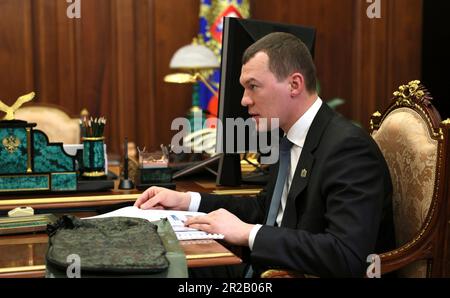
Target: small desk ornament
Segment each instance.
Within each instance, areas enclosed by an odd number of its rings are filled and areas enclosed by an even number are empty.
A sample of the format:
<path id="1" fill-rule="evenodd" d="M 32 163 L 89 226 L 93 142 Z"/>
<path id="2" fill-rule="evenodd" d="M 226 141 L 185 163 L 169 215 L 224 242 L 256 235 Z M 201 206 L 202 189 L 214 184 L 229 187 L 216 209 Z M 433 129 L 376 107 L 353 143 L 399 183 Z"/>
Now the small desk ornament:
<path id="1" fill-rule="evenodd" d="M 80 125 L 83 145 L 83 177 L 94 178 L 105 177 L 106 175 L 104 170 L 105 166 L 104 134 L 104 128 L 106 124 L 106 119 L 103 117 L 93 119 L 92 116 L 89 120 L 85 119 L 80 121 Z"/>
<path id="2" fill-rule="evenodd" d="M 177 188 L 176 187 L 175 183 L 172 183 L 172 169 L 169 165 L 170 146 L 165 146 L 161 144 L 161 152 L 155 152 L 151 153 L 145 151 L 145 147 L 143 150 L 139 150 L 139 166 L 137 175 L 136 179 L 137 183 L 136 188 L 139 189 L 144 189 L 151 186 L 158 186 L 173 189 Z"/>

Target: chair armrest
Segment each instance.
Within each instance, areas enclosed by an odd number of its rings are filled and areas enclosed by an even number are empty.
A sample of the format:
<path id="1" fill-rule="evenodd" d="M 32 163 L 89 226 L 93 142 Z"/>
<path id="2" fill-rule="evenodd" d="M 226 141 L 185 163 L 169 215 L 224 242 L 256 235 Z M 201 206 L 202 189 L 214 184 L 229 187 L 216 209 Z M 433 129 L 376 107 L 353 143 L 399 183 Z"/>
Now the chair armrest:
<path id="1" fill-rule="evenodd" d="M 263 272 L 260 277 L 263 278 L 305 278 L 308 277 L 303 274 L 298 273 L 294 271 L 270 269 Z"/>

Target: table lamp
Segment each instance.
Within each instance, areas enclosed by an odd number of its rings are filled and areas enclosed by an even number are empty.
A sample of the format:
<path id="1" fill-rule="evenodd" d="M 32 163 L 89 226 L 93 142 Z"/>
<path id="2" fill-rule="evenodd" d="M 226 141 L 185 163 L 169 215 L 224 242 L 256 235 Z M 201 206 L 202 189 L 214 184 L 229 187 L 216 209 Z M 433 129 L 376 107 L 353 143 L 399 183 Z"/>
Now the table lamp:
<path id="1" fill-rule="evenodd" d="M 212 50 L 204 45 L 199 43 L 195 37 L 192 44 L 184 46 L 176 51 L 171 60 L 169 65 L 171 69 L 176 69 L 182 71 L 164 76 L 164 81 L 170 83 L 196 83 L 200 81 L 204 83 L 207 88 L 217 97 L 217 88 L 212 83 L 208 81 L 206 74 L 214 69 L 219 68 L 220 66 L 219 60 Z M 190 111 L 194 112 L 202 110 L 198 106 L 198 102 L 193 101 L 193 106 Z"/>

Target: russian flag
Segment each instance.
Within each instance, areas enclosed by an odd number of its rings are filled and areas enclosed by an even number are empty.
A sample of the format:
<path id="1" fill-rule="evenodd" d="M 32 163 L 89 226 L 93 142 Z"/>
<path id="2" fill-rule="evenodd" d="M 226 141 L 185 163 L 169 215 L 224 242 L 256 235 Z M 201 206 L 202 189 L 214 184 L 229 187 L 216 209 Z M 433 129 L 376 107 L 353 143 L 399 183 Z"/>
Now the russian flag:
<path id="1" fill-rule="evenodd" d="M 200 24 L 199 35 L 199 39 L 215 53 L 220 60 L 221 53 L 223 22 L 224 17 L 248 18 L 250 14 L 250 7 L 249 0 L 200 0 L 200 7 L 199 20 Z M 204 84 L 200 82 L 199 84 L 199 88 L 194 88 L 194 92 L 198 92 L 198 96 L 200 108 L 204 111 L 206 111 L 207 117 L 217 117 L 218 111 L 218 99 Z M 212 71 L 208 79 L 210 82 L 218 88 L 220 80 L 220 69 Z"/>

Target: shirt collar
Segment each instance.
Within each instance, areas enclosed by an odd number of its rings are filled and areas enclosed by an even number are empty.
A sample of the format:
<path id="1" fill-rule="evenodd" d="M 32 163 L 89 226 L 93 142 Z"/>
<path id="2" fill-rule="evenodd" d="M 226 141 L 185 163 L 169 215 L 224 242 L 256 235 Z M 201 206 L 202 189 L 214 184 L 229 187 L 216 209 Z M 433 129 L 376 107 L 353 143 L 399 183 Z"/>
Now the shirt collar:
<path id="1" fill-rule="evenodd" d="M 312 123 L 323 102 L 319 96 L 314 103 L 310 107 L 294 124 L 287 133 L 287 138 L 294 144 L 302 149 L 305 142 L 306 136 Z"/>

